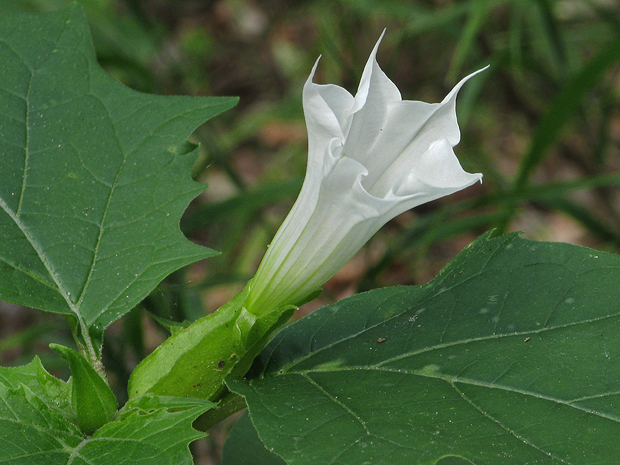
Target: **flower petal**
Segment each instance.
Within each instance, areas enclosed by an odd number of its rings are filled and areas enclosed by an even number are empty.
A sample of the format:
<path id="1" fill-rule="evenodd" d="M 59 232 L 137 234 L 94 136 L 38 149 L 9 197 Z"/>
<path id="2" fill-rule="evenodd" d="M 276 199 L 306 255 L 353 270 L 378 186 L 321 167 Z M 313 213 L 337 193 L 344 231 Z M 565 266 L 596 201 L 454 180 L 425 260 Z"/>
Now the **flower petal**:
<path id="1" fill-rule="evenodd" d="M 456 101 L 457 93 L 467 80 L 484 69 L 484 68 L 462 79 L 452 90 L 441 103 L 430 104 L 417 101 L 404 101 L 395 103 L 389 107 L 385 124 L 372 146 L 368 147 L 366 153 L 367 160 L 364 164 L 371 174 L 364 180 L 364 186 L 374 195 L 381 197 L 385 195 L 389 190 L 402 176 L 406 166 L 413 166 L 414 162 L 405 158 L 422 156 L 434 142 L 444 139 L 453 147 L 460 141 L 460 131 L 458 125 L 456 111 Z M 395 153 L 393 157 L 386 157 L 384 153 Z"/>
<path id="2" fill-rule="evenodd" d="M 362 109 L 367 103 L 369 98 L 379 100 L 388 103 L 402 100 L 400 92 L 396 86 L 386 75 L 379 66 L 376 59 L 376 55 L 380 44 L 385 34 L 385 29 L 373 48 L 365 66 L 355 98 L 355 105 L 352 109 L 352 113 L 355 113 Z"/>
<path id="3" fill-rule="evenodd" d="M 319 85 L 312 82 L 318 63 L 318 59 L 309 77 L 304 86 L 303 93 L 303 105 L 308 135 L 308 158 L 306 178 L 317 178 L 323 175 L 326 165 L 332 164 L 329 155 L 335 152 L 339 157 L 344 147 L 345 131 L 342 126 L 348 126 L 350 119 L 350 108 L 354 103 L 354 97 L 343 88 L 333 85 Z"/>
<path id="4" fill-rule="evenodd" d="M 345 90 L 337 86 L 322 86 L 312 82 L 318 63 L 318 59 L 310 75 L 305 84 L 303 90 L 303 106 L 309 137 L 317 143 L 321 143 L 334 137 L 345 138 L 340 124 L 339 117 L 342 118 L 342 106 L 351 105 L 353 97 Z M 324 88 L 329 87 L 329 90 Z"/>
<path id="5" fill-rule="evenodd" d="M 411 163 L 408 173 L 397 182 L 393 184 L 392 192 L 396 195 L 404 197 L 416 194 L 416 203 L 409 208 L 425 203 L 455 192 L 482 180 L 482 175 L 467 173 L 461 166 L 453 150 L 450 142 L 444 138 L 432 143 L 428 150 L 419 156 L 408 158 Z"/>
<path id="6" fill-rule="evenodd" d="M 402 101 L 400 92 L 396 86 L 385 74 L 379 66 L 376 60 L 376 54 L 383 35 L 382 35 L 376 44 L 366 64 L 355 99 L 355 104 L 352 110 L 353 114 L 350 129 L 346 135 L 345 152 L 349 157 L 354 158 L 364 164 L 368 161 L 366 149 L 374 145 L 374 140 L 380 136 L 380 129 L 384 127 L 386 122 L 388 107 L 394 103 Z"/>
<path id="7" fill-rule="evenodd" d="M 261 292 L 250 292 L 247 304 L 247 309 L 272 309 L 275 302 L 295 302 L 320 286 L 346 262 L 351 256 L 343 259 L 340 255 L 350 253 L 341 247 L 343 240 L 350 232 L 351 226 L 367 220 L 373 222 L 378 213 L 376 209 L 384 206 L 376 199 L 370 198 L 361 185 L 360 178 L 367 173 L 365 168 L 354 160 L 342 156 L 335 164 L 332 170 L 323 177 L 320 188 L 304 192 L 308 177 L 304 182 L 302 192 L 285 221 L 278 231 L 272 243 L 278 246 L 269 248 L 259 267 L 251 287 Z M 367 239 L 361 238 L 364 242 L 353 244 L 353 255 Z"/>
<path id="8" fill-rule="evenodd" d="M 459 190 L 481 180 L 481 174 L 469 174 L 463 170 L 452 149 L 460 139 L 455 108 L 456 96 L 460 88 L 474 73 L 459 82 L 441 103 L 432 104 L 402 100 L 399 91 L 378 66 L 376 56 L 380 38 L 367 63 L 355 98 L 339 86 L 313 84 L 312 79 L 316 69 L 316 64 L 304 87 L 303 102 L 309 136 L 308 166 L 301 192 L 291 211 L 278 231 L 253 280 L 246 304 L 248 311 L 257 315 L 269 312 L 283 305 L 297 303 L 324 283 L 344 265 L 382 225 L 403 211 Z"/>
<path id="9" fill-rule="evenodd" d="M 355 101 L 354 97 L 346 90 L 339 86 L 331 84 L 324 85 L 314 84 L 316 90 L 337 119 L 343 135 L 347 133 L 350 124 L 352 111 Z"/>

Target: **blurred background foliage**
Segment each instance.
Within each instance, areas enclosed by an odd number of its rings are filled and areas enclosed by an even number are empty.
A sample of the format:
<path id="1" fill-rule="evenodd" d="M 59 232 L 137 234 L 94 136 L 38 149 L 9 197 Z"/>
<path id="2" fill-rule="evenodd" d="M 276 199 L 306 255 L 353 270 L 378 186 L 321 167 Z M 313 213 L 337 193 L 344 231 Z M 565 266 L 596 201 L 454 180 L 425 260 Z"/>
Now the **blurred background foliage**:
<path id="1" fill-rule="evenodd" d="M 306 162 L 306 138 L 300 92 L 315 60 L 322 55 L 315 82 L 340 84 L 354 94 L 368 54 L 384 28 L 388 29 L 378 54 L 379 63 L 407 99 L 439 102 L 462 76 L 489 64 L 491 68 L 469 81 L 459 95 L 458 110 L 463 139 L 455 151 L 467 171 L 484 173 L 484 183 L 405 213 L 390 222 L 326 286 L 320 299 L 303 307 L 299 315 L 356 292 L 381 286 L 425 283 L 479 234 L 494 228 L 499 232 L 523 231 L 526 238 L 572 242 L 614 252 L 620 251 L 620 2 L 616 0 L 321 0 L 80 0 L 89 21 L 101 65 L 118 80 L 135 89 L 155 94 L 239 95 L 239 106 L 199 128 L 193 137 L 202 147 L 193 175 L 209 187 L 189 208 L 180 225 L 191 240 L 220 251 L 220 257 L 196 264 L 169 277 L 142 304 L 106 332 L 105 363 L 121 402 L 127 378 L 134 365 L 166 337 L 166 332 L 151 316 L 178 321 L 194 320 L 227 301 L 252 276 L 270 240 L 300 190 Z M 64 364 L 46 348 L 50 341 L 72 345 L 65 323 L 57 316 L 6 305 L 0 307 L 0 351 L 2 364 L 22 364 L 39 354 L 47 366 L 66 376 Z M 0 0 L 0 14 L 8 10 L 49 11 L 68 5 L 69 0 Z M 217 463 L 218 433 L 208 442 L 197 444 L 198 463 Z"/>

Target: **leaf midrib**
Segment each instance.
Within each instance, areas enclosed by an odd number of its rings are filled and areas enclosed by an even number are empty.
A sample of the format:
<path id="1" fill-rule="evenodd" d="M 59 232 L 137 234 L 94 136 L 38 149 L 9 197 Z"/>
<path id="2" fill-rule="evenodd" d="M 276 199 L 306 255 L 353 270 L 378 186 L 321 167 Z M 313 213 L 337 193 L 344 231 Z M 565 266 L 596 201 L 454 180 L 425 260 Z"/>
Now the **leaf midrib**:
<path id="1" fill-rule="evenodd" d="M 543 454 L 547 457 L 553 458 L 563 463 L 570 464 L 567 462 L 561 458 L 546 451 L 539 446 L 535 445 L 531 441 L 520 435 L 489 413 L 487 412 L 474 402 L 455 386 L 454 383 L 450 383 L 453 389 L 460 395 L 462 399 L 483 415 L 485 417 L 492 421 L 506 432 L 525 444 Z"/>
<path id="2" fill-rule="evenodd" d="M 22 268 L 15 263 L 12 262 L 3 257 L 0 257 L 0 261 L 8 265 L 14 269 L 28 276 L 34 280 L 47 287 L 52 290 L 58 290 L 53 285 L 44 279 L 44 277 L 29 270 Z M 0 205 L 2 202 L 0 199 Z"/>
<path id="3" fill-rule="evenodd" d="M 381 361 L 377 366 L 393 362 L 405 358 L 440 349 L 471 343 L 497 339 L 505 337 L 528 336 L 590 323 L 602 321 L 611 318 L 620 317 L 620 312 L 599 317 L 552 326 L 542 327 L 538 329 L 531 329 L 506 333 L 494 333 L 486 336 L 464 339 L 446 343 L 437 344 L 425 347 L 421 349 L 409 352 Z M 388 319 L 367 327 L 360 331 L 321 347 L 302 356 L 285 365 L 278 368 L 278 372 L 282 373 L 295 372 L 290 370 L 299 364 L 326 350 L 331 349 L 341 343 L 355 338 L 369 331 L 378 327 L 395 318 L 402 317 L 401 313 Z M 275 352 L 277 345 L 271 353 Z M 284 337 L 279 343 L 284 342 Z"/>
<path id="4" fill-rule="evenodd" d="M 47 260 L 42 248 L 35 238 L 30 234 L 20 218 L 21 209 L 23 204 L 26 188 L 30 149 L 29 151 L 31 137 L 30 110 L 29 104 L 32 90 L 32 81 L 35 70 L 31 69 L 23 59 L 22 61 L 31 73 L 25 98 L 26 106 L 26 113 L 24 118 L 26 130 L 24 145 L 24 165 L 20 195 L 17 210 L 13 211 L 4 200 L 0 197 L 0 207 L 12 220 L 24 236 L 38 256 L 56 286 L 56 290 L 62 296 L 71 312 L 81 321 L 81 317 L 78 310 L 69 297 L 67 292 L 62 285 L 60 278 L 51 262 Z M 64 34 L 67 23 L 65 23 L 56 40 L 57 44 L 61 37 Z M 53 48 L 49 51 L 48 55 L 42 62 L 46 61 L 55 48 Z M 4 41 L 3 42 L 12 49 L 9 44 Z M 20 55 L 13 50 L 18 57 Z M 49 284 L 45 284 L 50 288 Z"/>
<path id="5" fill-rule="evenodd" d="M 579 410 L 618 423 L 620 422 L 620 417 L 615 416 L 596 411 L 591 408 L 584 408 L 574 403 L 594 398 L 620 394 L 620 391 L 608 392 L 595 396 L 581 397 L 568 401 L 534 392 L 509 386 L 502 384 L 494 384 L 470 378 L 462 378 L 457 376 L 441 375 L 434 375 L 413 370 L 380 367 L 376 366 L 357 366 L 355 367 L 323 368 L 307 370 L 289 373 L 283 373 L 282 376 L 291 375 L 299 375 L 309 380 L 312 380 L 312 384 L 318 384 L 317 381 L 311 378 L 312 373 L 337 373 L 357 371 L 365 371 L 417 376 L 424 378 L 437 379 L 445 381 L 453 387 L 457 392 L 461 392 L 455 386 L 455 384 L 460 384 L 504 391 L 531 397 L 559 404 Z"/>
<path id="6" fill-rule="evenodd" d="M 54 282 L 56 289 L 63 298 L 72 312 L 79 318 L 81 318 L 79 313 L 76 307 L 70 299 L 66 291 L 61 284 L 61 281 L 53 266 L 46 258 L 41 247 L 33 236 L 28 231 L 26 227 L 16 215 L 14 211 L 10 209 L 3 199 L 0 199 L 0 206 L 16 225 L 34 250 Z"/>

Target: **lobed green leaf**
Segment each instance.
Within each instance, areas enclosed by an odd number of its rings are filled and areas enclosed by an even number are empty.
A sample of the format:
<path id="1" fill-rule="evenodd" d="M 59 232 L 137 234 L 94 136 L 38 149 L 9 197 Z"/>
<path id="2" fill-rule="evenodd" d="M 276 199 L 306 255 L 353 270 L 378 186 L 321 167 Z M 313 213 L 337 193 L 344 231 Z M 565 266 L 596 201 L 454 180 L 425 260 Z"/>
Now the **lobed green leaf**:
<path id="1" fill-rule="evenodd" d="M 72 316 L 91 331 L 96 339 L 107 325 L 127 312 L 141 300 L 169 273 L 194 261 L 212 256 L 215 252 L 189 242 L 179 230 L 179 219 L 188 204 L 205 186 L 191 180 L 190 171 L 196 147 L 185 139 L 201 123 L 235 105 L 235 98 L 166 97 L 142 94 L 126 88 L 104 72 L 97 63 L 87 26 L 80 7 L 76 4 L 58 12 L 39 14 L 6 13 L 0 20 L 0 192 L 0 299 L 28 306 Z"/>
<path id="2" fill-rule="evenodd" d="M 194 463 L 187 444 L 203 435 L 192 428 L 192 422 L 201 414 L 214 406 L 209 402 L 193 399 L 181 399 L 161 397 L 142 397 L 129 401 L 113 420 L 100 428 L 91 436 L 84 434 L 77 425 L 77 420 L 70 411 L 71 383 L 63 383 L 47 373 L 36 358 L 30 365 L 16 368 L 0 368 L 0 462 L 15 465 L 43 464 L 48 465 L 107 465 L 166 464 L 173 465 Z"/>

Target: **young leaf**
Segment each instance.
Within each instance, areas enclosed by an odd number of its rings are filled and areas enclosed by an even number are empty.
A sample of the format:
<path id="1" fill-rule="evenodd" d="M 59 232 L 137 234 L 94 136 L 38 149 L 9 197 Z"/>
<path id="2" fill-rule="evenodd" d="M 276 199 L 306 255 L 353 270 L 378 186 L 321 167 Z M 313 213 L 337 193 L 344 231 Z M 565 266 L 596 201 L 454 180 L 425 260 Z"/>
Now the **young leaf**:
<path id="1" fill-rule="evenodd" d="M 71 384 L 57 380 L 45 371 L 36 358 L 30 365 L 17 368 L 0 368 L 0 463 L 23 465 L 38 463 L 49 465 L 89 464 L 93 465 L 178 464 L 189 465 L 193 463 L 187 444 L 204 435 L 191 428 L 193 420 L 214 405 L 208 402 L 192 399 L 177 399 L 161 397 L 142 397 L 128 402 L 115 420 L 102 426 L 90 437 L 81 432 L 68 412 Z"/>
<path id="2" fill-rule="evenodd" d="M 65 417 L 70 418 L 73 414 L 73 409 L 71 403 L 71 383 L 66 383 L 49 374 L 42 365 L 39 358 L 35 357 L 31 363 L 25 366 L 10 368 L 0 367 L 0 384 L 11 391 L 23 386 L 38 397 L 44 399 L 54 406 L 54 410 L 58 411 Z"/>
<path id="3" fill-rule="evenodd" d="M 193 421 L 201 414 L 215 406 L 213 403 L 203 400 L 168 397 L 147 396 L 130 400 L 119 413 L 119 419 L 105 425 L 92 436 L 91 441 L 85 447 L 86 451 L 81 455 L 88 456 L 92 463 L 98 465 L 102 463 L 113 465 L 154 464 L 189 465 L 194 463 L 188 447 L 189 443 L 206 435 L 192 428 Z M 113 456 L 103 463 L 98 457 L 105 452 Z"/>
<path id="4" fill-rule="evenodd" d="M 503 463 L 528 464 L 572 464 L 614 463 L 620 455 L 620 412 L 618 401 L 620 383 L 620 257 L 569 244 L 532 242 L 512 234 L 493 239 L 483 236 L 454 259 L 434 280 L 425 286 L 381 289 L 358 295 L 319 310 L 280 332 L 257 360 L 247 380 L 232 378 L 226 381 L 230 389 L 245 396 L 254 425 L 264 443 L 292 465 L 324 463 L 390 465 L 433 464 L 445 456 L 459 456 L 479 465 Z"/>
<path id="5" fill-rule="evenodd" d="M 205 186 L 190 180 L 190 169 L 195 157 L 195 147 L 185 139 L 201 123 L 235 105 L 235 98 L 166 97 L 141 94 L 122 86 L 98 66 L 85 20 L 78 4 L 57 12 L 41 14 L 8 13 L 0 17 L 0 156 L 0 299 L 73 317 L 82 333 L 88 330 L 96 340 L 107 325 L 128 311 L 142 299 L 169 273 L 189 263 L 214 255 L 213 251 L 192 244 L 180 232 L 179 219 L 186 206 Z"/>
<path id="6" fill-rule="evenodd" d="M 82 355 L 73 350 L 58 344 L 50 344 L 51 348 L 55 350 L 68 360 L 72 376 L 72 382 L 71 403 L 77 419 L 77 424 L 84 433 L 91 434 L 112 419 L 118 408 L 115 396 L 106 382 Z"/>

